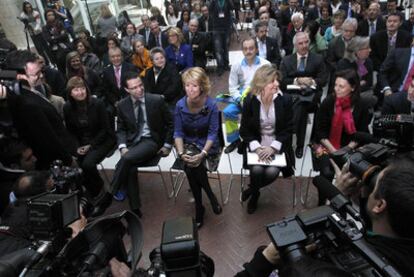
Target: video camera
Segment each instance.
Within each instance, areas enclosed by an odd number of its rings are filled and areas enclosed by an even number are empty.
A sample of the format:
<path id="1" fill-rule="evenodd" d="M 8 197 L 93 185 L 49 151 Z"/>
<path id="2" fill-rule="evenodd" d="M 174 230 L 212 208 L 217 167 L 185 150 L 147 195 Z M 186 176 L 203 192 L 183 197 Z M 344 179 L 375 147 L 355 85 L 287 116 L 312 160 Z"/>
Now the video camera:
<path id="1" fill-rule="evenodd" d="M 395 268 L 381 255 L 370 246 L 364 239 L 364 233 L 357 226 L 356 221 L 358 221 L 359 214 L 353 209 L 349 202 L 343 200 L 341 206 L 337 200 L 345 197 L 337 195 L 333 199 L 334 205 L 328 206 L 322 206 L 309 210 L 300 213 L 295 216 L 286 218 L 280 221 L 267 226 L 267 231 L 271 239 L 278 250 L 283 261 L 295 263 L 308 254 L 318 260 L 322 260 L 330 263 L 350 273 L 354 276 L 401 276 Z M 321 176 L 314 177 L 314 185 L 317 182 L 319 186 L 328 187 L 329 191 L 333 185 Z M 317 249 L 312 253 L 307 254 L 305 246 L 313 243 Z M 346 219 L 346 213 L 352 216 L 355 220 Z"/>
<path id="2" fill-rule="evenodd" d="M 395 142 L 397 146 L 396 147 L 399 151 L 403 152 L 410 151 L 414 149 L 414 117 L 409 114 L 394 114 L 392 115 L 384 115 L 374 118 L 373 125 L 373 130 L 374 136 L 378 137 L 389 138 Z"/>
<path id="3" fill-rule="evenodd" d="M 62 160 L 55 160 L 52 164 L 50 170 L 55 187 L 56 193 L 64 194 L 68 193 L 72 191 L 82 190 L 81 186 L 80 186 L 82 178 L 82 169 L 64 166 Z"/>

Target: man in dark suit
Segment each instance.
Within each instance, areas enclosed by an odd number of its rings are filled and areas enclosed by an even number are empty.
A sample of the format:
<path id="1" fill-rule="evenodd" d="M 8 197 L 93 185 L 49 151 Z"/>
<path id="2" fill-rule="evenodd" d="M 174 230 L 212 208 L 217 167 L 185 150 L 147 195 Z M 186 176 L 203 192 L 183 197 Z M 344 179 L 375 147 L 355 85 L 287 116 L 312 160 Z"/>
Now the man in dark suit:
<path id="1" fill-rule="evenodd" d="M 199 30 L 202 32 L 211 32 L 212 20 L 212 19 L 209 15 L 209 9 L 207 5 L 203 5 L 201 8 L 201 11 L 202 15 L 199 20 Z"/>
<path id="2" fill-rule="evenodd" d="M 145 41 L 145 45 L 148 46 L 149 44 L 149 40 L 151 32 L 150 25 L 151 21 L 149 20 L 149 16 L 147 15 L 143 15 L 141 18 L 142 24 L 144 27 L 139 30 L 139 34 L 143 36 Z"/>
<path id="3" fill-rule="evenodd" d="M 304 17 L 302 13 L 301 12 L 297 12 L 292 15 L 291 20 L 292 25 L 287 28 L 286 29 L 284 33 L 283 40 L 282 44 L 285 51 L 286 55 L 290 55 L 293 51 L 293 38 L 296 34 L 296 33 L 304 31 Z"/>
<path id="4" fill-rule="evenodd" d="M 263 22 L 260 22 L 255 26 L 256 40 L 258 47 L 258 55 L 263 58 L 274 64 L 279 68 L 280 63 L 281 61 L 281 57 L 279 48 L 276 39 L 273 39 L 267 36 L 267 24 Z"/>
<path id="5" fill-rule="evenodd" d="M 382 109 L 382 115 L 395 114 L 413 114 L 414 110 L 414 79 L 413 79 L 407 92 L 401 92 L 395 93 L 389 96 L 384 98 Z"/>
<path id="6" fill-rule="evenodd" d="M 413 36 L 414 34 L 414 9 L 410 11 L 410 15 L 408 20 L 407 20 L 403 23 L 402 27 L 407 31 Z"/>
<path id="7" fill-rule="evenodd" d="M 8 105 L 13 121 L 19 135 L 32 149 L 34 154 L 37 158 L 36 168 L 41 169 L 49 169 L 52 162 L 58 159 L 63 161 L 65 165 L 75 165 L 76 163 L 71 155 L 75 153 L 75 144 L 65 127 L 62 119 L 56 109 L 41 91 L 42 68 L 39 64 L 37 55 L 26 51 L 17 51 L 11 53 L 6 61 L 6 65 L 11 69 L 11 66 L 24 69 L 25 73 L 17 76 L 18 79 L 26 81 L 28 85 L 23 88 L 20 96 L 17 96 L 12 93 L 7 94 Z"/>
<path id="8" fill-rule="evenodd" d="M 179 98 L 181 98 L 183 89 L 182 86 L 181 77 L 176 68 L 174 64 L 166 63 L 166 56 L 164 50 L 161 48 L 156 47 L 150 51 L 150 56 L 153 63 L 153 67 L 147 70 L 144 81 L 145 87 L 146 92 L 149 92 L 153 94 L 159 94 L 164 96 L 165 101 L 169 106 L 172 112 L 174 110 L 175 104 Z"/>
<path id="9" fill-rule="evenodd" d="M 199 32 L 198 30 L 199 24 L 197 19 L 191 19 L 189 23 L 189 31 L 184 34 L 185 42 L 190 45 L 192 49 L 193 56 L 194 62 L 194 66 L 205 68 L 207 63 L 206 52 L 209 42 L 210 37 L 207 33 Z"/>
<path id="10" fill-rule="evenodd" d="M 379 89 L 385 96 L 389 96 L 394 92 L 403 91 L 407 91 L 403 89 L 406 78 L 408 78 L 408 74 L 410 70 L 413 65 L 414 61 L 411 61 L 412 54 L 414 50 L 414 48 L 397 48 L 390 52 L 390 53 L 382 64 L 380 68 L 378 79 Z"/>
<path id="11" fill-rule="evenodd" d="M 358 27 L 356 34 L 359 36 L 370 36 L 374 34 L 379 31 L 384 30 L 386 29 L 386 25 L 380 13 L 380 5 L 377 3 L 371 3 L 369 6 L 368 10 L 368 14 L 367 18 L 359 22 Z"/>
<path id="12" fill-rule="evenodd" d="M 299 1 L 297 0 L 290 0 L 288 1 L 289 5 L 290 6 L 281 12 L 280 25 L 285 28 L 288 26 L 291 21 L 291 17 L 294 13 L 299 11 Z"/>
<path id="13" fill-rule="evenodd" d="M 327 73 L 324 60 L 321 55 L 312 53 L 309 50 L 310 39 L 308 34 L 304 32 L 298 32 L 294 38 L 294 43 L 297 53 L 283 57 L 280 68 L 283 77 L 282 82 L 283 87 L 293 84 L 299 86 L 302 92 L 307 91 L 303 97 L 297 94 L 294 106 L 294 118 L 297 138 L 295 154 L 297 158 L 301 158 L 303 155 L 303 150 L 306 131 L 307 117 L 308 114 L 320 100 L 322 88 L 327 82 Z"/>
<path id="14" fill-rule="evenodd" d="M 109 49 L 108 53 L 111 64 L 104 68 L 103 73 L 103 83 L 105 90 L 105 100 L 107 104 L 113 109 L 118 101 L 127 95 L 127 93 L 121 85 L 125 75 L 127 72 L 131 71 L 139 73 L 139 70 L 133 65 L 124 61 L 121 49 L 117 47 Z"/>
<path id="15" fill-rule="evenodd" d="M 371 36 L 370 41 L 370 47 L 372 50 L 370 54 L 370 57 L 373 62 L 374 70 L 379 71 L 380 67 L 382 63 L 385 59 L 392 49 L 399 48 L 406 48 L 410 47 L 412 39 L 411 34 L 404 30 L 398 30 L 402 23 L 402 20 L 399 14 L 394 13 L 389 15 L 386 22 L 386 29 L 378 32 Z"/>
<path id="16" fill-rule="evenodd" d="M 151 33 L 149 37 L 148 48 L 149 49 L 151 49 L 155 47 L 161 47 L 164 49 L 169 45 L 168 38 L 168 37 L 165 33 L 161 31 L 158 21 L 154 20 L 152 20 L 150 24 Z"/>
<path id="17" fill-rule="evenodd" d="M 139 76 L 131 72 L 126 74 L 123 84 L 129 96 L 120 101 L 117 107 L 118 121 L 117 129 L 116 133 L 117 137 L 118 147 L 121 153 L 121 158 L 116 166 L 113 179 L 110 186 L 110 193 L 115 194 L 122 186 L 126 186 L 131 210 L 140 217 L 142 215 L 140 209 L 141 206 L 137 176 L 137 167 L 146 163 L 158 155 L 165 157 L 170 153 L 173 141 L 173 123 L 171 114 L 162 96 L 146 93 L 144 93 L 144 84 Z"/>

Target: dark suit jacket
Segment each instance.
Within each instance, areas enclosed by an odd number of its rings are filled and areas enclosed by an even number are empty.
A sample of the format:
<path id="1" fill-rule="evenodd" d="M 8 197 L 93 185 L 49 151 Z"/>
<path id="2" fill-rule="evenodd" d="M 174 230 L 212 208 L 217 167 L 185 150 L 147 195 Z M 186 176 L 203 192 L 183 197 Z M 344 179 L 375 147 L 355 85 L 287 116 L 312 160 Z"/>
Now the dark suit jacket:
<path id="1" fill-rule="evenodd" d="M 153 94 L 145 93 L 145 102 L 147 121 L 150 131 L 152 139 L 157 143 L 160 148 L 165 144 L 163 143 L 173 144 L 173 123 L 172 116 L 162 96 Z M 138 135 L 137 120 L 134 113 L 133 103 L 131 97 L 126 97 L 120 101 L 117 107 L 118 112 L 117 127 L 117 131 L 116 133 L 118 145 L 126 143 L 127 147 L 133 146 L 134 140 Z"/>
<path id="2" fill-rule="evenodd" d="M 324 100 L 321 104 L 319 109 L 317 112 L 315 120 L 315 126 L 314 130 L 315 134 L 315 138 L 318 143 L 322 139 L 329 139 L 330 131 L 332 126 L 331 122 L 334 115 L 335 99 L 334 95 L 330 93 Z M 359 132 L 364 132 L 369 133 L 368 126 L 372 118 L 372 107 L 370 107 L 368 99 L 361 98 L 353 105 L 353 109 L 352 113 L 356 130 Z M 341 146 L 345 146 L 351 141 L 351 137 L 344 131 L 342 131 Z"/>
<path id="3" fill-rule="evenodd" d="M 271 37 L 266 37 L 266 59 L 270 62 L 274 64 L 279 68 L 280 63 L 281 61 L 281 57 L 279 47 L 276 39 L 270 38 Z"/>
<path id="4" fill-rule="evenodd" d="M 298 72 L 297 69 L 298 66 L 297 61 L 297 54 L 288 55 L 283 58 L 280 66 L 280 70 L 283 76 L 282 81 L 283 88 L 290 84 L 293 84 L 295 78 L 300 77 L 310 77 L 314 79 L 317 85 L 317 89 L 321 90 L 323 86 L 327 83 L 328 76 L 323 57 L 321 55 L 309 52 L 308 55 L 304 72 Z"/>
<path id="5" fill-rule="evenodd" d="M 151 31 L 148 37 L 148 42 L 146 38 L 146 33 L 145 28 L 143 28 L 139 30 L 138 33 L 143 36 L 145 41 L 145 45 L 148 46 L 149 42 L 149 38 L 151 37 Z"/>
<path id="6" fill-rule="evenodd" d="M 382 108 L 382 113 L 383 115 L 392 114 L 410 114 L 411 112 L 411 103 L 407 98 L 407 93 L 405 92 L 398 92 L 384 98 L 384 100 Z"/>
<path id="7" fill-rule="evenodd" d="M 292 108 L 293 104 L 291 96 L 285 93 L 283 96 L 279 95 L 274 101 L 275 109 L 276 126 L 274 135 L 276 140 L 282 143 L 281 152 L 285 153 L 287 157 L 288 167 L 281 169 L 285 177 L 292 175 L 295 161 L 292 148 L 292 136 L 294 127 L 293 114 Z M 260 117 L 260 103 L 256 96 L 249 94 L 244 101 L 242 112 L 240 131 L 240 135 L 246 146 L 252 141 L 256 140 L 261 142 Z"/>
<path id="8" fill-rule="evenodd" d="M 334 70 L 336 69 L 336 65 L 339 60 L 343 58 L 345 50 L 345 43 L 342 37 L 342 35 L 339 35 L 331 40 L 328 46 L 327 58 L 326 59 L 329 66 L 329 70 Z"/>
<path id="9" fill-rule="evenodd" d="M 378 79 L 380 91 L 386 87 L 389 86 L 393 92 L 397 92 L 402 84 L 406 75 L 409 70 L 409 65 L 411 54 L 411 48 L 396 48 L 390 53 L 380 67 Z"/>
<path id="10" fill-rule="evenodd" d="M 110 143 L 115 144 L 115 135 L 110 123 L 108 115 L 103 102 L 99 99 L 92 97 L 90 97 L 87 108 L 88 126 L 88 131 L 91 137 L 90 145 L 93 150 L 104 144 Z M 74 103 L 70 100 L 65 103 L 63 109 L 65 122 L 67 128 L 69 132 L 75 136 L 79 143 L 85 134 L 84 135 L 85 130 L 80 124 L 78 117 L 78 111 Z"/>
<path id="11" fill-rule="evenodd" d="M 357 36 L 369 36 L 369 31 L 370 27 L 369 24 L 368 19 L 365 19 L 359 22 L 358 27 L 356 33 Z M 376 26 L 376 32 L 387 29 L 386 28 L 386 25 L 384 20 L 383 20 L 381 16 L 380 15 L 377 19 Z"/>
<path id="12" fill-rule="evenodd" d="M 59 70 L 52 68 L 48 66 L 45 66 L 44 72 L 43 74 L 47 84 L 49 85 L 51 89 L 53 94 L 60 96 L 66 99 L 66 86 L 65 88 L 66 81 L 64 76 Z"/>
<path id="13" fill-rule="evenodd" d="M 166 33 L 162 32 L 161 35 L 161 45 L 164 50 L 168 45 L 169 45 L 168 38 Z M 156 47 L 156 39 L 153 33 L 151 33 L 149 37 L 148 45 L 148 49 L 153 49 L 151 48 Z"/>
<path id="14" fill-rule="evenodd" d="M 212 31 L 212 27 L 213 21 L 212 23 L 212 18 L 210 15 L 209 18 L 207 20 L 203 17 L 205 16 L 201 16 L 199 20 L 199 31 L 203 32 L 207 32 L 206 25 L 206 21 L 208 24 L 208 32 L 210 32 Z"/>
<path id="15" fill-rule="evenodd" d="M 190 44 L 189 37 L 189 32 L 184 33 L 185 42 L 190 45 L 192 49 L 194 66 L 205 68 L 207 62 L 207 58 L 205 53 L 209 44 L 210 39 L 210 35 L 208 33 L 202 32 L 198 32 L 197 30 L 197 32 L 193 34 L 192 40 Z"/>
<path id="16" fill-rule="evenodd" d="M 71 155 L 75 153 L 76 144 L 65 127 L 62 118 L 52 104 L 40 96 L 28 91 L 23 91 L 21 96 L 17 100 L 10 97 L 8 100 L 13 122 L 17 130 L 20 137 L 25 140 L 32 149 L 34 154 L 37 158 L 37 167 L 40 169 L 48 169 L 53 161 L 57 159 L 61 160 L 67 165 L 71 164 L 72 159 Z"/>
<path id="17" fill-rule="evenodd" d="M 387 55 L 388 49 L 388 35 L 386 30 L 377 32 L 371 36 L 370 41 L 370 46 L 372 50 L 370 56 L 374 66 L 374 70 L 379 70 L 382 63 L 385 59 Z M 395 48 L 406 48 L 410 47 L 412 40 L 411 34 L 404 30 L 398 30 L 396 41 Z"/>
<path id="18" fill-rule="evenodd" d="M 368 73 L 361 78 L 361 82 L 363 79 L 366 83 L 366 84 L 360 87 L 360 91 L 363 92 L 373 88 L 373 66 L 372 62 L 369 58 L 367 59 L 366 59 L 364 64 L 368 72 Z M 350 62 L 347 58 L 346 60 L 345 58 L 340 60 L 337 64 L 337 72 L 342 70 L 351 69 L 355 70 L 356 71 L 358 70 L 358 66 L 356 62 Z"/>
<path id="19" fill-rule="evenodd" d="M 166 102 L 170 104 L 176 103 L 177 100 L 181 98 L 183 89 L 182 86 L 181 77 L 174 65 L 167 63 L 163 70 L 161 72 L 158 77 L 157 82 L 155 82 L 154 71 L 153 67 L 147 70 L 144 80 L 145 91 L 154 94 L 159 94 L 164 96 Z"/>
<path id="20" fill-rule="evenodd" d="M 126 73 L 127 72 L 131 71 L 139 73 L 139 70 L 133 65 L 123 61 L 121 69 L 121 89 L 118 88 L 116 82 L 115 73 L 113 65 L 109 65 L 103 69 L 103 80 L 104 92 L 105 102 L 110 105 L 114 107 L 115 103 L 127 95 L 127 93 L 123 87 L 122 88 L 123 79 Z"/>

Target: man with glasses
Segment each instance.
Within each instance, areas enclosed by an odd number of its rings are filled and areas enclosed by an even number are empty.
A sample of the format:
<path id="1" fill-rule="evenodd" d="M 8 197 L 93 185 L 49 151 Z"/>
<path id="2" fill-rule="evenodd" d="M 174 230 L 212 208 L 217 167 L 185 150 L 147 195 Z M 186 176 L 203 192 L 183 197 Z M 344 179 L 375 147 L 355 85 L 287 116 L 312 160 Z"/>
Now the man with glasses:
<path id="1" fill-rule="evenodd" d="M 34 155 L 38 158 L 36 166 L 39 169 L 48 169 L 53 161 L 58 159 L 63 161 L 65 165 L 77 165 L 72 155 L 75 153 L 75 145 L 64 125 L 61 117 L 46 95 L 44 89 L 42 82 L 43 75 L 41 66 L 38 61 L 38 55 L 25 51 L 15 51 L 6 60 L 6 64 L 7 68 L 22 68 L 25 73 L 17 75 L 17 79 L 21 80 L 23 87 L 20 95 L 11 92 L 7 94 L 8 104 L 13 121 L 19 135 L 32 148 Z"/>

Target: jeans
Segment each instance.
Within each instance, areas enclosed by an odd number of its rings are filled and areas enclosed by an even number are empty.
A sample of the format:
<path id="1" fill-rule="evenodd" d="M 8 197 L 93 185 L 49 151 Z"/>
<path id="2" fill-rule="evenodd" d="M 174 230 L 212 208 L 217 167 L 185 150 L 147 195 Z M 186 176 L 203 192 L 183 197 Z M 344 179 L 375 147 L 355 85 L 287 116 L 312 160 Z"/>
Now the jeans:
<path id="1" fill-rule="evenodd" d="M 230 30 L 226 31 L 213 31 L 213 41 L 214 49 L 218 67 L 218 69 L 222 69 L 222 70 L 229 66 L 229 50 L 228 48 L 230 36 Z"/>

